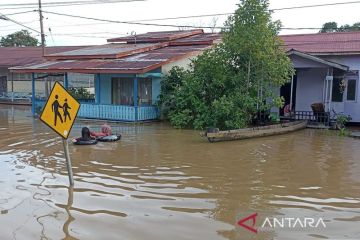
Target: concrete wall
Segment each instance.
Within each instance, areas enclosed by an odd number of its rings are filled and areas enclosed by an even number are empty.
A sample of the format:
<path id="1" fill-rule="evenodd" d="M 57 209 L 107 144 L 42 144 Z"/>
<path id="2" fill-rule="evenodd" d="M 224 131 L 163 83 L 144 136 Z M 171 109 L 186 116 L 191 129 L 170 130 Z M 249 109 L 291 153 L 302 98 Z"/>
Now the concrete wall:
<path id="1" fill-rule="evenodd" d="M 298 69 L 297 74 L 297 79 L 296 100 L 295 111 L 311 111 L 311 104 L 317 102 L 323 102 L 323 92 L 324 80 L 327 74 L 327 69 L 323 68 L 314 68 L 312 69 Z"/>
<path id="2" fill-rule="evenodd" d="M 167 64 L 162 66 L 162 74 L 164 75 L 168 74 L 169 71 L 175 66 L 184 67 L 182 68 L 188 69 L 189 67 L 190 62 L 191 64 L 191 59 L 193 58 L 185 58 L 187 59 L 183 59 Z"/>

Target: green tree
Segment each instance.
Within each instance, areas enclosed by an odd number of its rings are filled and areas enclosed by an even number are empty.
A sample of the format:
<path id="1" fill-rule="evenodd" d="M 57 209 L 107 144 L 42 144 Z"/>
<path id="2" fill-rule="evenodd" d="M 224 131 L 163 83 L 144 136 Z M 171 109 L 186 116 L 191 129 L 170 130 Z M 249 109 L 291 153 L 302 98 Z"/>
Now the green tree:
<path id="1" fill-rule="evenodd" d="M 0 46 L 5 47 L 18 47 L 33 46 L 37 46 L 39 45 L 39 41 L 35 38 L 31 36 L 29 31 L 25 30 L 23 30 L 7 35 L 6 37 L 2 37 L 0 41 Z"/>
<path id="2" fill-rule="evenodd" d="M 360 31 L 360 22 L 357 22 L 352 25 L 347 24 L 339 26 L 338 25 L 336 22 L 328 22 L 324 24 L 323 23 L 322 29 L 318 32 L 322 33 L 337 32 L 347 32 L 356 31 Z"/>
<path id="3" fill-rule="evenodd" d="M 273 22 L 268 8 L 269 4 L 267 0 L 242 0 L 234 15 L 226 23 L 222 34 L 224 42 L 208 50 L 194 60 L 187 71 L 177 68 L 172 70 L 162 83 L 160 102 L 162 107 L 166 106 L 166 114 L 172 124 L 176 127 L 188 127 L 198 129 L 202 129 L 208 126 L 213 126 L 221 129 L 242 128 L 249 124 L 258 111 L 268 110 L 275 105 L 280 105 L 284 102 L 272 91 L 282 85 L 290 79 L 293 72 L 293 67 L 282 46 L 282 42 L 277 35 L 281 25 L 279 21 Z"/>
<path id="4" fill-rule="evenodd" d="M 337 32 L 338 30 L 338 24 L 335 22 L 328 22 L 324 24 L 323 23 L 322 29 L 318 32 L 322 33 Z"/>

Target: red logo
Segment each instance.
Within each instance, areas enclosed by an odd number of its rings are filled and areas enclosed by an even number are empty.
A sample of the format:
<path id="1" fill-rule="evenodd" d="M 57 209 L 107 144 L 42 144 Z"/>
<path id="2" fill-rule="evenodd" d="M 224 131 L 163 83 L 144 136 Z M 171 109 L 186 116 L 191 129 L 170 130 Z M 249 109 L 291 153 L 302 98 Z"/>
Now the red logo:
<path id="1" fill-rule="evenodd" d="M 254 227 L 256 223 L 256 221 L 257 213 L 255 213 L 245 218 L 241 219 L 237 222 L 237 224 L 254 233 L 257 233 L 257 229 L 254 228 Z M 250 220 L 252 220 L 252 224 L 251 226 L 246 224 L 245 223 Z"/>

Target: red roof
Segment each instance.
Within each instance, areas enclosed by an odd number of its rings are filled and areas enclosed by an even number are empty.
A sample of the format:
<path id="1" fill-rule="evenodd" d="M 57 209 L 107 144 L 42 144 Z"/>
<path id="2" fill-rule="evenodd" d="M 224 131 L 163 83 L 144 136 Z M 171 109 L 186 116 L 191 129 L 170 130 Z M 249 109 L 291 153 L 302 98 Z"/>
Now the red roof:
<path id="1" fill-rule="evenodd" d="M 193 30 L 189 31 L 154 32 L 136 36 L 142 40 L 136 44 L 125 38 L 118 38 L 122 41 L 130 41 L 126 43 L 120 43 L 89 47 L 71 51 L 63 52 L 46 56 L 49 61 L 41 64 L 31 64 L 11 69 L 17 72 L 64 72 L 68 71 L 84 73 L 144 73 L 160 67 L 165 64 L 182 59 L 188 58 L 198 54 L 211 46 L 220 39 L 220 34 L 206 34 L 201 30 Z"/>
<path id="2" fill-rule="evenodd" d="M 360 31 L 353 32 L 327 33 L 306 34 L 286 35 L 279 36 L 284 42 L 286 50 L 290 50 L 293 49 L 299 51 L 316 55 L 345 55 L 360 54 Z"/>
<path id="3" fill-rule="evenodd" d="M 4 67 L 6 68 L 16 66 L 20 66 L 28 64 L 34 64 L 39 63 L 45 61 L 42 57 L 42 47 L 0 47 L 0 67 Z M 79 49 L 87 46 L 62 46 L 58 47 L 46 47 L 45 54 L 52 54 L 60 52 L 69 51 Z"/>
<path id="4" fill-rule="evenodd" d="M 181 59 L 193 56 L 210 47 L 209 45 L 197 45 L 195 46 L 170 46 L 143 53 L 135 54 L 124 58 L 114 59 L 103 59 L 81 60 L 70 60 L 50 61 L 39 64 L 32 64 L 19 67 L 12 69 L 18 72 L 34 72 L 43 73 L 66 72 L 66 71 L 84 73 L 145 73 L 160 67 L 165 64 Z"/>

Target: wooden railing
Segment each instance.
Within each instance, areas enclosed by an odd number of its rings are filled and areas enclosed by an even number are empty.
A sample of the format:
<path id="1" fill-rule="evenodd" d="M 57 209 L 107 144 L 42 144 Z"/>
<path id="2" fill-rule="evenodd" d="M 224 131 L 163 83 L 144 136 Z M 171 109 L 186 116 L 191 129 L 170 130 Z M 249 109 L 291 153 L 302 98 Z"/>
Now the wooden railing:
<path id="1" fill-rule="evenodd" d="M 297 120 L 307 120 L 310 122 L 324 124 L 325 126 L 329 126 L 331 121 L 330 114 L 329 112 L 315 113 L 312 111 L 296 111 L 292 113 L 291 114 L 290 118 Z"/>

